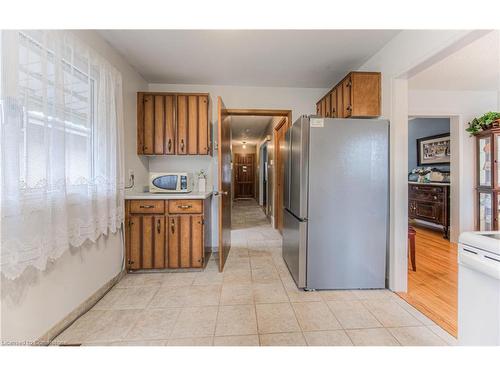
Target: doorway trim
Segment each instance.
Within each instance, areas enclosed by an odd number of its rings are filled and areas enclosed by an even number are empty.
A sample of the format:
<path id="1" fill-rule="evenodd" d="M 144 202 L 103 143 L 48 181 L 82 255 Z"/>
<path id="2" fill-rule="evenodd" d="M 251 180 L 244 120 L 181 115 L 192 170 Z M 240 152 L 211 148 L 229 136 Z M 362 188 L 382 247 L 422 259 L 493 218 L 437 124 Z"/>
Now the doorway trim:
<path id="1" fill-rule="evenodd" d="M 292 110 L 284 109 L 252 109 L 230 108 L 226 109 L 226 113 L 231 116 L 261 116 L 284 117 L 287 119 L 287 123 L 291 126 L 292 122 Z M 273 165 L 272 182 L 273 190 L 273 207 L 271 215 L 274 219 L 272 223 L 274 229 L 277 229 L 275 207 L 277 200 L 278 189 L 276 187 L 276 179 L 277 173 L 275 172 L 279 166 Z M 280 121 L 277 126 L 274 127 L 273 132 L 273 148 L 275 148 L 276 142 L 275 144 L 276 134 L 277 130 L 283 125 L 283 121 Z M 274 160 L 276 160 L 276 149 L 274 149 Z"/>

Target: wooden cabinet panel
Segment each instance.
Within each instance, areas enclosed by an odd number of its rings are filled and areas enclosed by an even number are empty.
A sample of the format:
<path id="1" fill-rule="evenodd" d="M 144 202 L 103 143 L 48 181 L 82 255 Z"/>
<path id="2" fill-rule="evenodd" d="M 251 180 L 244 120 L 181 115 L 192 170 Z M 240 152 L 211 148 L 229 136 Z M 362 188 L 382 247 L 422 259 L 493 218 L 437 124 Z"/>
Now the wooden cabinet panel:
<path id="1" fill-rule="evenodd" d="M 161 216 L 154 216 L 155 231 L 154 240 L 154 249 L 153 260 L 154 268 L 157 269 L 166 268 L 165 257 L 165 248 L 166 244 L 165 229 L 165 216 L 163 215 Z"/>
<path id="2" fill-rule="evenodd" d="M 145 269 L 149 269 L 153 268 L 153 264 L 154 228 L 154 220 L 153 216 L 146 215 L 148 216 L 142 216 L 142 257 L 141 268 Z"/>
<path id="3" fill-rule="evenodd" d="M 188 125 L 188 100 L 187 96 L 183 95 L 179 95 L 177 98 L 177 147 L 176 154 L 183 155 L 187 154 L 187 147 Z"/>
<path id="4" fill-rule="evenodd" d="M 328 94 L 325 98 L 325 117 L 331 117 L 331 111 L 330 113 L 331 108 L 330 99 L 330 95 Z"/>
<path id="5" fill-rule="evenodd" d="M 204 224 L 202 215 L 191 215 L 191 267 L 198 268 L 203 266 L 204 256 L 204 234 L 203 226 Z"/>
<path id="6" fill-rule="evenodd" d="M 180 241 L 179 248 L 180 268 L 189 268 L 191 264 L 191 215 L 179 215 L 179 233 Z"/>
<path id="7" fill-rule="evenodd" d="M 154 154 L 154 104 L 152 95 L 144 95 L 144 116 L 143 141 L 144 139 L 142 154 Z"/>
<path id="8" fill-rule="evenodd" d="M 198 99 L 198 154 L 204 155 L 209 154 L 209 142 L 210 136 L 209 132 L 210 130 L 208 124 L 208 96 L 199 96 Z"/>
<path id="9" fill-rule="evenodd" d="M 343 96 L 343 89 L 342 85 L 340 85 L 336 87 L 337 106 L 336 105 L 337 111 L 337 117 L 339 118 L 343 118 L 345 117 L 344 113 Z"/>
<path id="10" fill-rule="evenodd" d="M 364 73 L 360 72 L 351 74 L 352 90 L 352 110 L 351 117 L 366 117 L 379 116 L 381 111 L 381 97 L 380 99 L 381 88 L 380 73 Z"/>
<path id="11" fill-rule="evenodd" d="M 175 214 L 196 213 L 202 213 L 203 207 L 203 200 L 189 200 L 168 200 L 168 210 L 170 214 Z"/>
<path id="12" fill-rule="evenodd" d="M 330 96 L 330 113 L 332 118 L 336 118 L 338 117 L 337 108 L 337 90 L 335 89 L 331 91 Z"/>
<path id="13" fill-rule="evenodd" d="M 165 154 L 175 154 L 176 137 L 175 132 L 175 114 L 176 104 L 174 95 L 166 95 L 165 98 Z"/>
<path id="14" fill-rule="evenodd" d="M 324 98 L 321 101 L 321 111 L 320 113 L 321 117 L 325 117 L 326 111 L 326 102 Z"/>
<path id="15" fill-rule="evenodd" d="M 142 231 L 141 224 L 141 216 L 134 216 L 136 215 L 130 217 L 129 222 L 129 246 L 128 257 L 129 259 L 127 263 L 128 268 L 132 270 L 136 270 L 141 268 L 141 235 Z"/>
<path id="16" fill-rule="evenodd" d="M 155 95 L 154 98 L 154 154 L 164 154 L 165 132 L 165 121 L 164 114 L 165 108 L 164 101 L 164 97 L 160 95 Z"/>
<path id="17" fill-rule="evenodd" d="M 352 85 L 351 77 L 350 75 L 342 82 L 343 100 L 343 106 L 344 116 L 342 117 L 351 117 L 352 113 L 352 89 L 351 91 Z"/>
<path id="18" fill-rule="evenodd" d="M 187 154 L 194 155 L 198 154 L 198 96 L 189 95 L 188 98 L 188 127 L 187 150 Z"/>
<path id="19" fill-rule="evenodd" d="M 168 236 L 167 234 L 168 240 L 167 239 L 168 247 L 168 268 L 179 268 L 180 265 L 179 260 L 179 216 L 170 216 L 169 214 L 168 219 Z"/>
<path id="20" fill-rule="evenodd" d="M 165 212 L 165 206 L 163 200 L 131 200 L 130 203 L 130 212 L 136 214 L 160 214 Z"/>

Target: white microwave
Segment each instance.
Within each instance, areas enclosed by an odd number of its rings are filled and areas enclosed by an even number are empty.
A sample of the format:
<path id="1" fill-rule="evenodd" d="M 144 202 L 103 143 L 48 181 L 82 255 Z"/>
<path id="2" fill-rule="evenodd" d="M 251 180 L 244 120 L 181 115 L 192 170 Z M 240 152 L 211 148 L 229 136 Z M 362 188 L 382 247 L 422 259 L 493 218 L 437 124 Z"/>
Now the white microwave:
<path id="1" fill-rule="evenodd" d="M 149 191 L 152 193 L 188 193 L 192 191 L 192 173 L 149 173 L 150 180 L 149 178 Z"/>

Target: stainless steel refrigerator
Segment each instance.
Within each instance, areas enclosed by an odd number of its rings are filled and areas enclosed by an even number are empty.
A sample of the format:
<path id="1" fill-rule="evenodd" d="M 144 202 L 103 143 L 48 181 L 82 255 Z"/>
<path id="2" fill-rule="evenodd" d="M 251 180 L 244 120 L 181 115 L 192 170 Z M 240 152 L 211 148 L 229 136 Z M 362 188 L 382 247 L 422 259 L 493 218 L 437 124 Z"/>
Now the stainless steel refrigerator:
<path id="1" fill-rule="evenodd" d="M 298 287 L 308 289 L 358 289 L 385 288 L 386 258 L 388 241 L 389 137 L 389 124 L 386 120 L 317 118 L 313 116 L 302 116 L 287 131 L 285 138 L 284 156 L 285 162 L 283 246 L 283 257 Z"/>

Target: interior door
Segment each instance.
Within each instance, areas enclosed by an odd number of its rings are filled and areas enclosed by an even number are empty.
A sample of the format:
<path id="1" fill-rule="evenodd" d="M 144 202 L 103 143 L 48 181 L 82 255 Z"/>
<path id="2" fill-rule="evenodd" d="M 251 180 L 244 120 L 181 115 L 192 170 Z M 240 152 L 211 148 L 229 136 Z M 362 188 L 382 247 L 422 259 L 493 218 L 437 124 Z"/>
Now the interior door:
<path id="1" fill-rule="evenodd" d="M 234 155 L 233 168 L 235 171 L 235 185 L 234 189 L 235 193 L 235 199 L 244 198 L 253 198 L 255 194 L 255 187 L 254 189 L 255 181 L 254 167 L 255 159 L 255 154 L 244 154 L 236 153 Z"/>
<path id="2" fill-rule="evenodd" d="M 223 268 L 231 247 L 231 198 L 230 194 L 231 190 L 231 150 L 230 146 L 231 140 L 230 128 L 231 122 L 231 118 L 226 109 L 221 97 L 219 95 L 218 100 L 218 164 L 219 218 L 219 269 L 222 273 Z"/>

